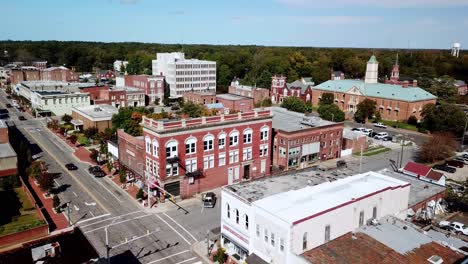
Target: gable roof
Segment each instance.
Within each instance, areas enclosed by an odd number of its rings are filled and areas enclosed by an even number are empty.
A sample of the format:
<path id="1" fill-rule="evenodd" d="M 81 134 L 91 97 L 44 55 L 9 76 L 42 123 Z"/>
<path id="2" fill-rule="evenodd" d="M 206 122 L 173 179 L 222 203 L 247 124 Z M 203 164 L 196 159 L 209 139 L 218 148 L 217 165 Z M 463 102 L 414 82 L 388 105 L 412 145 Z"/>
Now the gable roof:
<path id="1" fill-rule="evenodd" d="M 431 168 L 422 164 L 420 164 L 413 162 L 408 162 L 403 169 L 404 171 L 412 173 L 416 175 L 422 176 L 426 177 L 429 173 L 431 170 Z"/>
<path id="2" fill-rule="evenodd" d="M 301 93 L 304 93 L 305 91 L 308 87 L 312 87 L 315 83 L 313 82 L 312 77 L 304 77 L 291 83 L 288 83 L 286 84 L 287 88 L 299 88 L 301 89 Z"/>
<path id="3" fill-rule="evenodd" d="M 313 87 L 313 89 L 335 92 L 345 93 L 354 87 L 359 88 L 363 95 L 369 97 L 370 97 L 399 100 L 404 101 L 413 102 L 425 100 L 437 99 L 437 97 L 419 87 L 411 87 L 405 88 L 400 85 L 378 83 L 374 84 L 367 84 L 360 80 L 330 80 Z"/>
<path id="4" fill-rule="evenodd" d="M 431 179 L 432 180 L 438 181 L 442 178 L 444 174 L 433 170 L 431 168 L 430 172 L 424 177 Z"/>

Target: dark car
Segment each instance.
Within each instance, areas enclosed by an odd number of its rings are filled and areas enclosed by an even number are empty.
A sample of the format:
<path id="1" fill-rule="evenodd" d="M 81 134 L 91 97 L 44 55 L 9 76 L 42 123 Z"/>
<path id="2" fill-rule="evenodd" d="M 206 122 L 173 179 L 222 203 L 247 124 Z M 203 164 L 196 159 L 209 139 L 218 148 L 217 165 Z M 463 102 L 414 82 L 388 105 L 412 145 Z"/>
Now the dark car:
<path id="1" fill-rule="evenodd" d="M 8 99 L 12 99 L 12 97 L 10 96 L 5 97 Z"/>
<path id="2" fill-rule="evenodd" d="M 337 166 L 338 168 L 347 167 L 346 161 L 342 160 L 338 160 L 337 162 Z"/>
<path id="3" fill-rule="evenodd" d="M 454 160 L 450 160 L 446 162 L 446 165 L 459 168 L 463 168 L 464 167 L 464 163 L 460 161 Z"/>
<path id="4" fill-rule="evenodd" d="M 69 164 L 65 164 L 65 167 L 69 170 L 77 170 L 78 169 L 77 166 L 72 163 L 67 163 Z"/>
<path id="5" fill-rule="evenodd" d="M 22 121 L 27 120 L 24 116 L 18 116 L 18 119 Z"/>
<path id="6" fill-rule="evenodd" d="M 393 137 L 391 136 L 387 136 L 382 139 L 385 141 L 392 141 Z"/>
<path id="7" fill-rule="evenodd" d="M 98 171 L 102 169 L 98 166 L 90 166 L 88 170 L 90 173 L 95 173 L 93 172 Z"/>
<path id="8" fill-rule="evenodd" d="M 91 166 L 93 167 L 89 167 L 89 169 L 88 169 L 90 173 L 96 177 L 104 177 L 106 175 L 104 171 L 100 168 L 102 167 L 96 166 Z"/>
<path id="9" fill-rule="evenodd" d="M 352 128 L 351 131 L 359 131 L 359 129 L 357 128 Z"/>
<path id="10" fill-rule="evenodd" d="M 11 108 L 12 106 L 12 105 L 8 103 L 9 104 L 6 104 L 7 109 L 8 108 Z"/>
<path id="11" fill-rule="evenodd" d="M 206 192 L 208 193 L 203 194 L 203 199 L 202 197 L 203 205 L 206 208 L 214 208 L 216 203 L 217 198 L 216 197 L 215 193 L 211 192 Z"/>
<path id="12" fill-rule="evenodd" d="M 374 138 L 377 134 L 377 132 L 373 131 L 368 135 L 370 138 Z"/>
<path id="13" fill-rule="evenodd" d="M 451 173 L 455 173 L 456 172 L 456 168 L 451 167 L 446 165 L 434 165 L 433 168 L 434 169 L 443 171 Z"/>

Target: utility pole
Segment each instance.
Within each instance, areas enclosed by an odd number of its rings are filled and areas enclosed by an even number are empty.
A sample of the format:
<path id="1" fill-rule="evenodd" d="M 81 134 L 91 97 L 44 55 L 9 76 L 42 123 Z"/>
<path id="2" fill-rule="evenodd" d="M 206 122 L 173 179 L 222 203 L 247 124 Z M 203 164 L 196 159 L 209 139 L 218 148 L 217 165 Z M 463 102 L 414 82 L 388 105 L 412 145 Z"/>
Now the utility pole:
<path id="1" fill-rule="evenodd" d="M 400 167 L 402 167 L 403 155 L 405 140 L 405 136 L 407 135 L 403 135 L 403 137 L 401 142 L 401 146 L 400 161 Z"/>
<path id="2" fill-rule="evenodd" d="M 363 147 L 361 144 L 360 155 L 360 162 L 359 169 L 359 173 L 361 173 L 362 169 L 362 163 L 363 151 Z"/>

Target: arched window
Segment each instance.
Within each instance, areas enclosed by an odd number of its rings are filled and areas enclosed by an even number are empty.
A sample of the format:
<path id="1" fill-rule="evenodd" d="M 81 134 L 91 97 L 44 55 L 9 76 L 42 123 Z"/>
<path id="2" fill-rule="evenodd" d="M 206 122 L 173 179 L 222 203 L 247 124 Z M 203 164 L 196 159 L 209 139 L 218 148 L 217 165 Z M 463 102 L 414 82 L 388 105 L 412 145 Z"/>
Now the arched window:
<path id="1" fill-rule="evenodd" d="M 227 204 L 227 217 L 230 218 L 230 206 L 231 205 Z"/>
<path id="2" fill-rule="evenodd" d="M 158 141 L 154 139 L 152 143 L 153 149 L 153 155 L 154 157 L 158 157 L 159 147 Z"/>
<path id="3" fill-rule="evenodd" d="M 232 131 L 229 135 L 229 145 L 232 146 L 237 146 L 238 144 L 239 136 L 239 132 L 236 130 Z"/>
<path id="4" fill-rule="evenodd" d="M 306 95 L 306 101 L 310 101 L 311 97 L 309 93 Z"/>
<path id="5" fill-rule="evenodd" d="M 166 158 L 173 157 L 177 156 L 178 152 L 177 151 L 177 147 L 178 145 L 177 141 L 173 140 L 172 140 L 166 143 Z"/>
<path id="6" fill-rule="evenodd" d="M 245 129 L 243 133 L 243 142 L 247 144 L 252 143 L 252 136 L 253 132 L 252 129 L 248 128 L 249 129 Z"/>
<path id="7" fill-rule="evenodd" d="M 151 139 L 149 137 L 145 137 L 146 149 L 146 153 L 151 154 Z"/>
<path id="8" fill-rule="evenodd" d="M 303 235 L 303 250 L 306 250 L 307 248 L 307 233 L 306 231 Z"/>
<path id="9" fill-rule="evenodd" d="M 226 143 L 226 133 L 222 132 L 224 133 L 220 133 L 218 136 L 218 148 L 221 149 L 225 147 Z"/>
<path id="10" fill-rule="evenodd" d="M 263 126 L 261 129 L 260 136 L 260 140 L 268 140 L 269 127 L 267 126 Z"/>
<path id="11" fill-rule="evenodd" d="M 191 154 L 196 153 L 196 143 L 197 141 L 195 137 L 189 137 L 185 142 L 186 150 L 186 154 Z"/>
<path id="12" fill-rule="evenodd" d="M 289 94 L 288 93 L 287 89 L 285 89 L 283 90 L 283 94 L 285 97 Z"/>
<path id="13" fill-rule="evenodd" d="M 239 224 L 239 217 L 240 219 L 239 214 L 239 210 L 237 209 L 235 209 L 236 219 L 236 223 Z"/>
<path id="14" fill-rule="evenodd" d="M 214 136 L 210 134 L 207 134 L 203 139 L 204 151 L 209 151 L 214 149 Z"/>

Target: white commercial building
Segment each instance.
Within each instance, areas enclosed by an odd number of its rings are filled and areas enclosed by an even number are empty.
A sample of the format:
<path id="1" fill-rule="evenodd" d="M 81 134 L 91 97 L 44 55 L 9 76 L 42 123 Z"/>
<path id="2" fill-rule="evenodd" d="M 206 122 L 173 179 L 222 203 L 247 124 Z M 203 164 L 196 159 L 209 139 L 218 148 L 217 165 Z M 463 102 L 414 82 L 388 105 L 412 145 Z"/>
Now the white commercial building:
<path id="1" fill-rule="evenodd" d="M 185 54 L 180 52 L 175 52 L 171 53 L 157 53 L 157 59 L 152 61 L 152 71 L 153 75 L 162 75 L 166 77 L 166 82 L 169 86 L 170 93 L 170 97 L 182 97 L 183 93 L 191 91 L 202 92 L 208 90 L 212 92 L 216 92 L 216 62 L 194 59 L 185 59 Z"/>
<path id="2" fill-rule="evenodd" d="M 65 114 L 72 115 L 72 107 L 84 107 L 90 105 L 90 97 L 89 93 L 69 93 L 50 91 L 35 91 L 31 93 L 31 107 L 39 113 L 51 112 L 57 116 L 61 116 Z"/>
<path id="3" fill-rule="evenodd" d="M 125 67 L 127 67 L 128 63 L 128 61 L 116 60 L 113 64 L 114 71 L 119 72 L 121 71 L 122 65 Z"/>
<path id="4" fill-rule="evenodd" d="M 267 178 L 251 182 L 247 182 L 223 187 L 222 191 L 221 242 L 223 246 L 232 257 L 237 253 L 237 258 L 244 259 L 248 256 L 254 254 L 268 263 L 307 263 L 300 255 L 304 252 L 314 248 L 354 230 L 368 223 L 373 219 L 379 219 L 387 215 L 393 215 L 405 218 L 411 184 L 376 172 L 368 172 L 328 182 L 326 177 L 313 177 L 303 174 L 297 174 Z"/>

